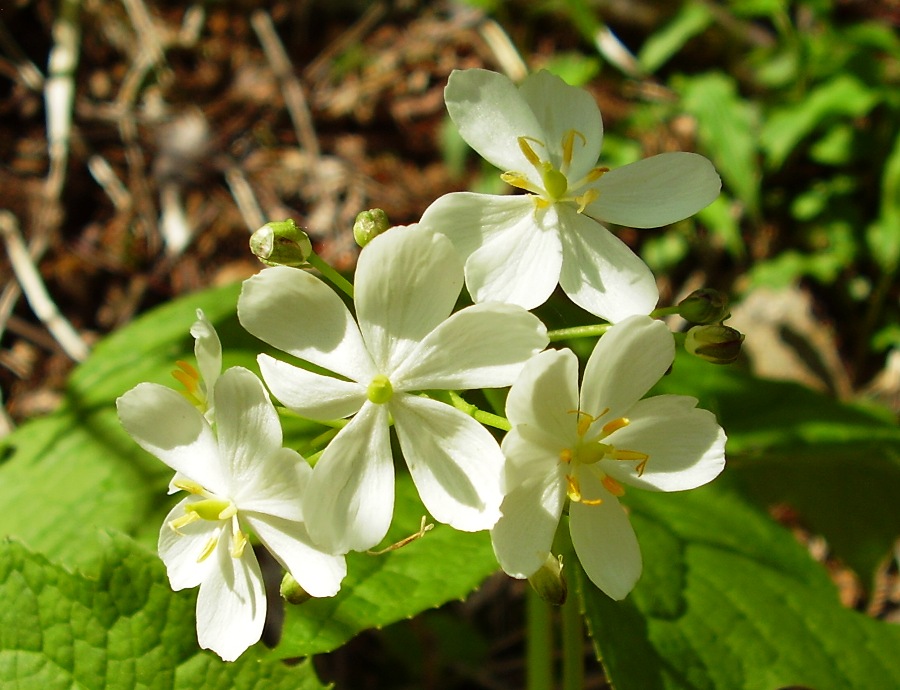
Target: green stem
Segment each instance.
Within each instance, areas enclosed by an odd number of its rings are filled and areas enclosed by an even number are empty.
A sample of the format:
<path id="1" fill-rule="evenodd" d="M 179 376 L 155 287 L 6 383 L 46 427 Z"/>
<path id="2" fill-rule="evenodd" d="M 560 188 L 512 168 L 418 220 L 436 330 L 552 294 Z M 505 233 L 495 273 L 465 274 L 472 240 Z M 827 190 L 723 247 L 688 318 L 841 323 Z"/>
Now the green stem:
<path id="1" fill-rule="evenodd" d="M 306 259 L 309 264 L 318 270 L 338 288 L 346 294 L 352 299 L 354 295 L 354 288 L 352 284 L 337 271 L 314 252 Z"/>
<path id="2" fill-rule="evenodd" d="M 562 644 L 563 648 L 562 671 L 562 690 L 582 690 L 584 682 L 584 635 L 582 615 L 580 609 L 580 598 L 575 588 L 576 569 L 580 567 L 571 540 L 568 523 L 568 519 L 564 519 L 558 530 L 555 545 L 559 547 L 562 556 L 569 588 L 568 596 L 562 608 Z"/>
<path id="3" fill-rule="evenodd" d="M 592 324 L 594 325 L 579 326 L 548 331 L 548 335 L 550 342 L 579 338 L 602 336 L 611 326 L 611 324 Z"/>
<path id="4" fill-rule="evenodd" d="M 545 690 L 554 686 L 552 668 L 554 643 L 551 615 L 551 608 L 529 585 L 527 589 L 526 602 L 527 629 L 526 646 L 526 662 L 527 690 Z"/>
<path id="5" fill-rule="evenodd" d="M 506 418 L 482 410 L 476 406 L 465 401 L 459 394 L 454 391 L 448 391 L 450 399 L 454 407 L 459 410 L 472 417 L 482 424 L 505 431 L 511 431 L 511 425 Z"/>
<path id="6" fill-rule="evenodd" d="M 650 316 L 655 319 L 670 315 L 679 314 L 679 305 L 673 305 L 671 306 L 658 308 L 651 312 Z"/>

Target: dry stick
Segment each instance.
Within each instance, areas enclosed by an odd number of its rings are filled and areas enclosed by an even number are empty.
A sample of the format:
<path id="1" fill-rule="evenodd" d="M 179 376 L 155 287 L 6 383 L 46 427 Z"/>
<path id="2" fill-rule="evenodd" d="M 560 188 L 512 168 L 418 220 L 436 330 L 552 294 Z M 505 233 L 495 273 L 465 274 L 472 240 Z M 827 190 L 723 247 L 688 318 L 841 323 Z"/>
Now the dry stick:
<path id="1" fill-rule="evenodd" d="M 484 18 L 479 24 L 478 31 L 493 53 L 498 64 L 505 74 L 515 83 L 520 83 L 528 74 L 528 67 L 508 35 L 497 22 L 491 19 Z"/>
<path id="2" fill-rule="evenodd" d="M 64 183 L 68 157 L 73 103 L 75 90 L 74 75 L 77 64 L 80 39 L 78 20 L 79 0 L 61 0 L 59 14 L 52 27 L 53 44 L 48 61 L 48 76 L 44 83 L 45 105 L 47 121 L 49 168 L 43 191 L 43 201 L 36 214 L 33 233 L 27 250 L 24 255 L 30 265 L 34 265 L 48 248 L 51 236 L 61 222 L 62 214 L 59 201 Z M 8 319 L 21 293 L 20 285 L 11 280 L 0 295 L 0 336 L 4 331 Z"/>
<path id="3" fill-rule="evenodd" d="M 243 172 L 237 165 L 229 164 L 224 171 L 225 178 L 230 190 L 244 221 L 250 232 L 254 232 L 265 224 L 265 216 L 257 200 L 250 184 Z"/>
<path id="4" fill-rule="evenodd" d="M 300 83 L 294 73 L 292 64 L 278 36 L 269 14 L 264 9 L 252 12 L 251 22 L 274 73 L 280 84 L 287 109 L 292 120 L 298 140 L 301 146 L 312 159 L 313 165 L 317 162 L 321 154 L 311 115 Z"/>
<path id="5" fill-rule="evenodd" d="M 42 90 L 44 83 L 44 76 L 37 67 L 27 56 L 17 43 L 0 18 L 0 47 L 9 54 L 23 84 L 34 91 Z"/>
<path id="6" fill-rule="evenodd" d="M 33 311 L 68 355 L 76 361 L 83 361 L 89 355 L 89 348 L 72 326 L 59 311 L 49 294 L 41 277 L 30 257 L 19 229 L 18 221 L 13 214 L 7 211 L 0 211 L 0 229 L 12 267 L 27 300 Z"/>

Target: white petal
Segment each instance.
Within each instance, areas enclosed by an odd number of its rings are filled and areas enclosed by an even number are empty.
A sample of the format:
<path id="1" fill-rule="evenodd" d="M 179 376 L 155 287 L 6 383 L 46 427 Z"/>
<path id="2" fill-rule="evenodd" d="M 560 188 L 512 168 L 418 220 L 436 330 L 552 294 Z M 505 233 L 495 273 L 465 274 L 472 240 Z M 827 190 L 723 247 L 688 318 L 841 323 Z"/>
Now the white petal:
<path id="1" fill-rule="evenodd" d="M 210 426 L 199 411 L 181 395 L 173 390 L 157 384 L 142 383 L 127 392 L 116 401 L 119 418 L 123 426 L 139 445 L 177 472 L 199 483 L 209 490 L 217 493 L 225 491 L 228 485 L 227 467 L 219 455 L 218 444 Z"/>
<path id="2" fill-rule="evenodd" d="M 303 498 L 308 480 L 312 470 L 306 460 L 295 451 L 285 448 L 279 448 L 271 455 L 258 457 L 254 472 L 248 472 L 243 478 L 243 482 L 235 486 L 232 493 L 232 498 L 241 513 L 250 512 L 279 517 L 286 520 L 300 521 L 304 520 L 302 506 Z"/>
<path id="3" fill-rule="evenodd" d="M 522 218 L 533 213 L 534 205 L 531 196 L 515 195 L 500 196 L 467 192 L 454 192 L 440 197 L 427 208 L 418 224 L 419 229 L 425 228 L 445 235 L 450 239 L 459 255 L 465 260 L 477 249 L 492 239 L 496 234 L 521 221 Z"/>
<path id="4" fill-rule="evenodd" d="M 221 344 L 214 326 L 205 316 L 201 309 L 196 309 L 197 321 L 191 326 L 190 333 L 195 339 L 194 351 L 200 373 L 208 395 L 212 390 L 222 368 L 222 351 Z"/>
<path id="5" fill-rule="evenodd" d="M 550 550 L 558 525 L 563 504 L 566 496 L 565 487 L 554 468 L 543 475 L 515 488 L 505 497 L 501 506 L 502 516 L 490 532 L 494 551 L 503 570 L 512 577 L 523 578 L 531 576 L 543 565 Z"/>
<path id="6" fill-rule="evenodd" d="M 534 114 L 512 81 L 500 74 L 482 69 L 453 70 L 443 93 L 448 111 L 464 140 L 485 159 L 503 171 L 516 171 L 533 174 L 534 170 L 519 148 L 517 138 L 524 136 L 539 140 L 544 134 Z"/>
<path id="7" fill-rule="evenodd" d="M 552 469 L 560 467 L 560 451 L 572 444 L 563 443 L 558 436 L 551 435 L 536 426 L 528 424 L 519 424 L 504 436 L 501 447 L 506 459 L 503 470 L 503 488 L 505 494 L 518 485 L 531 481 L 536 477 L 543 476 Z M 571 436 L 575 435 L 573 430 Z"/>
<path id="8" fill-rule="evenodd" d="M 241 558 L 232 558 L 230 539 L 223 539 L 215 551 L 209 558 L 217 559 L 217 567 L 212 570 L 210 577 L 201 584 L 197 602 L 197 622 L 198 642 L 202 648 L 210 649 L 226 661 L 234 661 L 248 648 L 261 638 L 267 606 L 262 577 L 257 560 L 251 547 L 247 544 Z"/>
<path id="9" fill-rule="evenodd" d="M 423 337 L 449 316 L 462 288 L 463 274 L 461 261 L 449 240 L 444 236 L 416 226 L 393 228 L 368 244 L 361 253 L 355 276 L 355 303 L 361 331 L 379 373 L 390 376 L 396 366 Z"/>
<path id="10" fill-rule="evenodd" d="M 202 561 L 198 560 L 212 539 L 218 539 L 222 532 L 222 522 L 199 520 L 179 528 L 178 533 L 170 526 L 171 522 L 186 515 L 185 506 L 203 499 L 198 496 L 188 496 L 169 511 L 161 527 L 158 540 L 158 548 L 160 559 L 164 562 L 172 589 L 176 591 L 197 586 L 208 577 L 211 570 L 217 567 L 215 558 L 208 558 Z"/>
<path id="11" fill-rule="evenodd" d="M 362 384 L 312 372 L 275 359 L 262 353 L 257 359 L 263 378 L 275 397 L 285 406 L 304 417 L 316 420 L 326 420 L 346 417 L 358 411 L 366 398 L 366 387 Z"/>
<path id="12" fill-rule="evenodd" d="M 616 498 L 605 489 L 599 481 L 588 472 L 579 472 L 581 493 L 586 497 L 602 499 L 602 504 L 589 506 L 579 502 L 570 503 L 570 531 L 575 551 L 588 578 L 600 589 L 615 600 L 622 600 L 632 589 L 641 575 L 642 563 L 639 545 L 627 514 Z"/>
<path id="13" fill-rule="evenodd" d="M 469 256 L 465 266 L 466 284 L 474 302 L 494 301 L 513 303 L 529 309 L 539 306 L 547 300 L 558 282 L 563 259 L 563 252 L 558 230 L 558 219 L 555 207 L 536 209 L 533 195 L 512 197 L 522 200 L 515 205 L 507 205 L 510 212 L 503 218 L 497 217 L 495 222 L 503 222 L 506 226 L 493 232 L 491 238 Z"/>
<path id="14" fill-rule="evenodd" d="M 290 572 L 304 590 L 313 597 L 327 597 L 335 595 L 339 591 L 341 582 L 346 575 L 347 570 L 344 555 L 336 556 L 325 553 L 313 544 L 303 523 L 260 514 L 244 514 L 243 516 L 252 527 L 259 538 L 276 559 Z"/>
<path id="15" fill-rule="evenodd" d="M 643 261 L 622 242 L 601 225 L 567 205 L 557 204 L 561 224 L 560 235 L 563 246 L 563 262 L 559 284 L 572 301 L 591 313 L 613 322 L 634 314 L 649 314 L 655 307 L 658 300 L 658 291 L 653 274 Z"/>
<path id="16" fill-rule="evenodd" d="M 570 181 L 578 181 L 596 165 L 602 144 L 603 128 L 599 109 L 592 95 L 586 90 L 571 86 L 557 76 L 542 70 L 527 77 L 519 88 L 521 96 L 533 111 L 543 131 L 543 140 L 550 154 L 550 160 L 558 170 L 562 161 L 562 140 L 573 129 L 576 133 L 571 164 L 566 174 Z M 545 151 L 531 143 L 539 157 L 546 161 Z"/>
<path id="17" fill-rule="evenodd" d="M 389 436 L 388 413 L 386 406 L 367 403 L 330 443 L 314 468 L 304 498 L 304 514 L 307 528 L 315 543 L 330 553 L 337 554 L 352 550 L 363 551 L 377 544 L 385 535 L 392 519 L 394 499 L 394 475 Z"/>
<path id="18" fill-rule="evenodd" d="M 558 440 L 560 449 L 576 440 L 578 397 L 578 359 L 569 349 L 558 350 L 548 350 L 537 355 L 528 361 L 510 390 L 506 403 L 507 418 L 514 427 L 521 425 L 531 425 Z"/>
<path id="19" fill-rule="evenodd" d="M 589 441 L 606 422 L 626 416 L 631 408 L 665 373 L 674 359 L 674 339 L 665 324 L 645 316 L 633 316 L 615 325 L 606 332 L 597 344 L 585 367 L 582 385 L 580 409 L 584 412 L 596 416 L 598 420 L 587 437 Z"/>
<path id="20" fill-rule="evenodd" d="M 503 456 L 498 444 L 487 430 L 472 418 L 449 405 L 425 398 L 402 394 L 395 397 L 390 405 L 399 442 L 416 487 L 425 506 L 436 520 L 463 531 L 476 531 L 490 528 L 497 522 L 502 495 L 500 486 Z"/>
<path id="21" fill-rule="evenodd" d="M 405 362 L 400 364 L 391 379 L 395 390 L 451 389 L 455 390 L 509 386 L 513 382 L 528 359 L 546 346 L 548 342 L 545 326 L 538 318 L 518 306 L 496 303 L 487 303 L 472 306 L 455 313 L 442 323 L 411 351 Z"/>
<path id="22" fill-rule="evenodd" d="M 278 416 L 261 381 L 250 371 L 242 367 L 231 367 L 221 375 L 214 390 L 217 424 L 217 432 L 221 457 L 228 463 L 231 487 L 239 487 L 252 479 L 260 470 L 260 463 L 275 453 L 282 445 L 282 431 Z M 233 497 L 236 491 L 232 489 L 228 491 L 229 497 Z"/>
<path id="23" fill-rule="evenodd" d="M 677 491 L 695 488 L 709 482 L 721 472 L 725 464 L 725 434 L 712 413 L 693 407 L 697 401 L 687 396 L 666 395 L 640 401 L 628 411 L 629 425 L 609 435 L 604 441 L 621 450 L 635 450 L 649 455 L 643 474 L 639 477 L 634 470 L 635 462 L 602 461 L 602 469 L 620 481 L 642 488 L 663 491 Z"/>
<path id="24" fill-rule="evenodd" d="M 283 351 L 354 380 L 370 380 L 376 372 L 363 342 L 357 326 L 340 297 L 325 283 L 303 270 L 283 266 L 265 269 L 244 282 L 238 302 L 238 316 L 243 327 L 254 336 Z"/>
<path id="25" fill-rule="evenodd" d="M 638 228 L 660 227 L 687 218 L 707 206 L 719 196 L 721 181 L 711 162 L 698 154 L 683 152 L 671 152 L 650 157 L 608 172 L 591 186 L 599 192 L 599 197 L 586 208 L 586 214 L 601 221 Z"/>

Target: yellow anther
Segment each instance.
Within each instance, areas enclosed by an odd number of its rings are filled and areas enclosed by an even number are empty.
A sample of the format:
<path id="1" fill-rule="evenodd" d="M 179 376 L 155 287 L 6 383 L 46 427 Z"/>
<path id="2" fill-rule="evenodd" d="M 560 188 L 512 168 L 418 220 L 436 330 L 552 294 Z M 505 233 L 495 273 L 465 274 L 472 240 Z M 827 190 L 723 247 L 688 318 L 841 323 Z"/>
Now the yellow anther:
<path id="1" fill-rule="evenodd" d="M 183 535 L 179 530 L 183 527 L 202 518 L 197 514 L 192 512 L 186 512 L 185 515 L 170 521 L 169 521 L 168 525 L 173 531 L 183 537 Z"/>
<path id="2" fill-rule="evenodd" d="M 630 424 L 630 420 L 624 417 L 620 417 L 605 424 L 602 428 L 603 435 L 606 436 L 617 430 L 625 427 Z"/>
<path id="3" fill-rule="evenodd" d="M 237 514 L 237 508 L 233 503 L 229 503 L 217 516 L 219 520 L 227 520 L 231 518 Z"/>
<path id="4" fill-rule="evenodd" d="M 528 142 L 531 141 L 543 147 L 545 147 L 542 141 L 529 137 L 523 136 L 517 138 L 519 147 L 525 157 L 533 166 L 539 170 L 541 170 L 541 160 L 530 146 Z"/>
<path id="5" fill-rule="evenodd" d="M 574 201 L 579 204 L 577 212 L 582 214 L 586 207 L 595 201 L 599 196 L 599 192 L 594 189 L 589 189 L 579 196 L 574 198 Z"/>
<path id="6" fill-rule="evenodd" d="M 521 173 L 515 172 L 505 172 L 500 175 L 501 179 L 508 184 L 519 189 L 522 189 L 536 195 L 541 194 L 542 190 L 532 183 L 526 176 Z"/>
<path id="7" fill-rule="evenodd" d="M 233 558 L 241 558 L 244 550 L 248 542 L 246 535 L 238 528 L 234 530 L 231 554 Z"/>
<path id="8" fill-rule="evenodd" d="M 588 173 L 582 181 L 582 184 L 587 184 L 595 181 L 601 178 L 605 173 L 609 172 L 610 168 L 606 167 L 596 167 L 589 171 Z"/>
<path id="9" fill-rule="evenodd" d="M 184 478 L 178 478 L 173 481 L 173 485 L 177 488 L 196 495 L 201 495 L 205 493 L 205 489 L 199 484 L 191 480 Z"/>
<path id="10" fill-rule="evenodd" d="M 567 494 L 570 500 L 574 502 L 581 503 L 585 505 L 599 505 L 603 502 L 602 499 L 585 499 L 581 493 L 579 481 L 573 475 L 566 475 L 566 479 L 568 487 Z"/>
<path id="11" fill-rule="evenodd" d="M 218 541 L 218 537 L 211 537 L 207 542 L 204 547 L 201 553 L 197 559 L 197 563 L 200 563 L 207 559 L 214 551 L 217 545 Z"/>
<path id="12" fill-rule="evenodd" d="M 586 139 L 582 133 L 573 129 L 568 131 L 567 131 L 562 140 L 563 154 L 563 159 L 562 164 L 564 170 L 568 168 L 573 158 L 574 141 L 576 136 L 581 140 L 583 146 L 586 145 Z"/>
<path id="13" fill-rule="evenodd" d="M 620 497 L 624 495 L 625 491 L 621 484 L 611 477 L 607 475 L 602 480 L 603 486 L 612 494 L 617 497 Z"/>
<path id="14" fill-rule="evenodd" d="M 560 461 L 568 464 L 571 463 L 573 456 L 571 449 L 566 448 L 560 451 L 559 456 Z"/>
<path id="15" fill-rule="evenodd" d="M 648 461 L 649 456 L 646 454 L 638 451 L 613 449 L 607 456 L 614 460 L 627 461 L 638 460 L 644 462 Z"/>

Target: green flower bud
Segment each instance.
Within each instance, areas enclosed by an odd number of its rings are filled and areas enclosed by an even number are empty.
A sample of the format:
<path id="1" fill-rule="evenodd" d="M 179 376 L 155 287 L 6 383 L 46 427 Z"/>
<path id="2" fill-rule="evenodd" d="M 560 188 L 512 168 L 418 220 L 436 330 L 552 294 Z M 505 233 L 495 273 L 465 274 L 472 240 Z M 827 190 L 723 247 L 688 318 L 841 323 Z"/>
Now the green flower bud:
<path id="1" fill-rule="evenodd" d="M 717 290 L 709 288 L 703 288 L 694 291 L 678 304 L 678 312 L 681 317 L 693 324 L 712 324 L 719 323 L 728 318 L 730 314 L 727 296 Z"/>
<path id="2" fill-rule="evenodd" d="M 283 578 L 280 587 L 281 596 L 288 602 L 295 605 L 301 604 L 312 598 L 299 584 L 288 571 Z"/>
<path id="3" fill-rule="evenodd" d="M 390 228 L 390 223 L 386 213 L 381 209 L 376 208 L 361 212 L 357 216 L 353 225 L 353 233 L 356 243 L 361 247 L 366 246 L 370 241 Z"/>
<path id="4" fill-rule="evenodd" d="M 528 580 L 531 586 L 543 600 L 555 606 L 562 606 L 567 598 L 567 583 L 563 571 L 562 557 L 556 557 L 548 553 L 545 562 Z"/>
<path id="5" fill-rule="evenodd" d="M 274 221 L 267 223 L 255 232 L 250 239 L 250 247 L 253 254 L 265 264 L 271 266 L 277 266 L 282 265 L 296 267 L 303 266 L 312 252 L 312 245 L 307 233 L 300 228 L 292 219 L 281 221 Z"/>
<path id="6" fill-rule="evenodd" d="M 735 361 L 740 353 L 744 335 L 735 329 L 719 324 L 693 326 L 686 334 L 685 347 L 687 351 L 707 361 L 717 364 L 727 364 Z"/>

